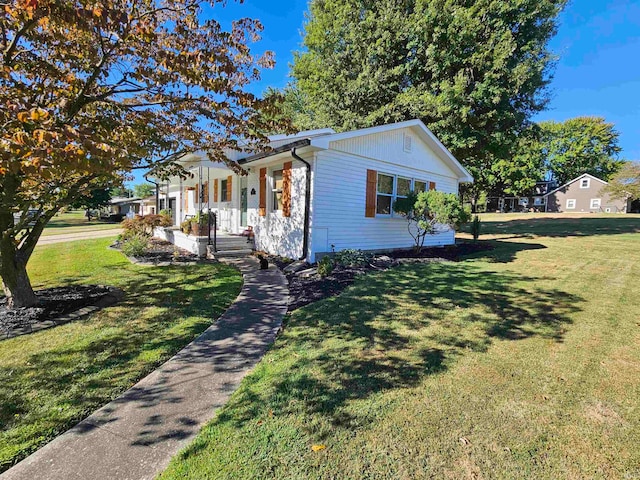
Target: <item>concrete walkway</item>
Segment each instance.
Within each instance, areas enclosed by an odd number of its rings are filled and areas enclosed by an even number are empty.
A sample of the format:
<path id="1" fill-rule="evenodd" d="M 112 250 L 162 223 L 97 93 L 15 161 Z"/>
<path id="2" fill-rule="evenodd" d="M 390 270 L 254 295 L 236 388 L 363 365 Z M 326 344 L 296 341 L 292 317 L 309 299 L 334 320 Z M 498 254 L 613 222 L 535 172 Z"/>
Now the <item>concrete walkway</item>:
<path id="1" fill-rule="evenodd" d="M 250 259 L 228 260 L 241 270 L 244 276 L 244 286 L 234 304 L 209 328 L 199 337 L 159 368 L 122 395 L 0 476 L 0 480 L 35 479 L 49 480 L 151 479 L 166 468 L 171 458 L 189 443 L 201 428 L 228 399 L 238 386 L 243 378 L 257 363 L 275 338 L 287 309 L 288 289 L 286 281 L 281 272 L 273 267 L 260 272 L 257 261 Z"/>
<path id="2" fill-rule="evenodd" d="M 122 233 L 122 228 L 116 228 L 114 229 L 96 230 L 81 232 L 53 235 L 41 236 L 38 241 L 38 245 L 43 245 L 59 243 L 65 243 L 71 241 L 85 240 L 110 237 L 114 237 Z"/>

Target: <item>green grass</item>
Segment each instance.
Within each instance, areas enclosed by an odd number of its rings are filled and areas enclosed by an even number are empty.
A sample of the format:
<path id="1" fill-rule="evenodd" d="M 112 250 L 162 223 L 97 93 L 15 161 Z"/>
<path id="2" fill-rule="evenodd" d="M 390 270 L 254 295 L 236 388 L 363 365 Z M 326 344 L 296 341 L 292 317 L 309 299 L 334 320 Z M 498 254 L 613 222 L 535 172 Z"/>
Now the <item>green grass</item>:
<path id="1" fill-rule="evenodd" d="M 107 249 L 113 239 L 101 239 L 37 247 L 28 268 L 35 288 L 40 288 L 77 283 L 114 285 L 126 291 L 126 298 L 116 306 L 100 311 L 83 320 L 24 336 L 0 341 L 0 471 L 4 470 L 58 435 L 124 391 L 176 352 L 203 331 L 222 313 L 238 294 L 243 279 L 235 269 L 219 264 L 205 264 L 169 267 L 146 267 L 133 265 L 119 252 Z"/>
<path id="2" fill-rule="evenodd" d="M 57 235 L 77 233 L 102 230 L 115 229 L 120 228 L 120 223 L 107 222 L 95 219 L 90 222 L 87 221 L 84 211 L 73 211 L 60 213 L 53 218 L 46 226 L 42 234 L 44 237 Z"/>
<path id="3" fill-rule="evenodd" d="M 640 298 L 636 292 L 640 279 L 640 220 L 636 217 L 610 216 L 604 220 L 594 217 L 560 223 L 551 219 L 506 222 L 505 216 L 484 225 L 493 231 L 495 249 L 460 262 L 406 266 L 363 277 L 338 297 L 327 299 L 294 312 L 274 346 L 192 444 L 171 462 L 161 479 L 276 478 L 280 479 L 516 478 L 640 478 Z M 313 452 L 314 444 L 327 447 Z"/>

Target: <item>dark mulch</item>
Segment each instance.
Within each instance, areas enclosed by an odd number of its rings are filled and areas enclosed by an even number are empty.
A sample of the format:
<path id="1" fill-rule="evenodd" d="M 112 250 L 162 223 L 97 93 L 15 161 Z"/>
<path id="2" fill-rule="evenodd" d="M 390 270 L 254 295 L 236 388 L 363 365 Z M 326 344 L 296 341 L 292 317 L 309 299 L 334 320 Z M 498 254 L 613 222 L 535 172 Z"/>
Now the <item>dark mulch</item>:
<path id="1" fill-rule="evenodd" d="M 420 252 L 417 252 L 413 249 L 395 251 L 387 253 L 388 256 L 395 259 L 410 258 L 439 258 L 455 262 L 460 261 L 469 255 L 480 252 L 493 250 L 494 247 L 491 244 L 482 242 L 459 242 L 454 245 L 450 245 L 442 247 L 430 247 L 422 248 Z"/>
<path id="2" fill-rule="evenodd" d="M 162 263 L 190 263 L 198 260 L 198 256 L 167 241 L 152 237 L 149 241 L 149 247 L 143 255 L 136 256 L 135 260 L 141 263 L 157 264 Z M 120 249 L 120 243 L 117 242 L 111 246 L 116 249 Z"/>
<path id="3" fill-rule="evenodd" d="M 40 290 L 35 292 L 38 299 L 38 306 L 9 309 L 6 305 L 6 298 L 0 298 L 0 338 L 14 336 L 16 332 L 25 333 L 40 329 L 38 325 L 48 322 L 52 322 L 50 326 L 54 326 L 60 317 L 88 306 L 98 305 L 104 300 L 112 297 L 117 300 L 118 295 L 113 288 L 96 285 L 74 285 Z"/>
<path id="4" fill-rule="evenodd" d="M 412 249 L 408 250 L 390 252 L 374 256 L 369 265 L 353 267 L 337 265 L 329 276 L 323 277 L 317 274 L 302 277 L 299 273 L 286 273 L 290 291 L 289 312 L 319 300 L 340 294 L 345 288 L 354 283 L 357 276 L 375 270 L 383 270 L 404 263 L 413 263 L 413 261 L 459 261 L 470 254 L 493 249 L 490 244 L 482 243 L 461 242 L 452 246 L 423 248 L 420 252 L 416 252 Z M 261 254 L 282 270 L 292 262 L 273 255 Z M 311 264 L 305 267 L 310 268 Z"/>

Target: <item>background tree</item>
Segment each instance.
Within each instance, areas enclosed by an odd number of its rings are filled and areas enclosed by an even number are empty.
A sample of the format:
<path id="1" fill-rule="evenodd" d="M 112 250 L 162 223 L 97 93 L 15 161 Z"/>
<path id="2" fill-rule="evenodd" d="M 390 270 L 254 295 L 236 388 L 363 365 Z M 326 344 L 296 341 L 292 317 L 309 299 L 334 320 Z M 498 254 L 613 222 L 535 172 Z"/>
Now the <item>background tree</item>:
<path id="1" fill-rule="evenodd" d="M 154 185 L 147 183 L 138 184 L 133 186 L 133 192 L 135 197 L 141 198 L 145 198 L 150 196 L 155 193 L 155 189 Z"/>
<path id="2" fill-rule="evenodd" d="M 545 157 L 547 166 L 554 179 L 561 185 L 585 173 L 593 175 L 606 181 L 621 168 L 623 162 L 616 158 L 621 150 L 618 140 L 619 134 L 612 123 L 608 123 L 601 117 L 578 117 L 562 122 L 547 121 L 539 124 L 541 132 L 539 149 Z"/>
<path id="3" fill-rule="evenodd" d="M 567 0 L 477 0 L 312 0 L 305 29 L 305 52 L 297 54 L 293 67 L 293 75 L 314 118 L 315 126 L 328 126 L 344 130 L 416 118 L 421 118 L 474 175 L 476 182 L 467 188 L 473 204 L 482 191 L 489 190 L 500 181 L 507 182 L 505 175 L 517 173 L 518 168 L 496 169 L 494 163 L 501 161 L 512 163 L 521 133 L 529 128 L 531 116 L 544 108 L 548 100 L 546 88 L 550 80 L 554 58 L 547 45 L 556 31 L 558 14 Z"/>
<path id="4" fill-rule="evenodd" d="M 613 198 L 620 199 L 625 199 L 629 198 L 636 199 L 640 199 L 640 162 L 625 162 L 621 167 L 619 171 L 612 176 L 609 180 L 609 184 L 602 189 L 602 192 L 608 194 Z"/>
<path id="5" fill-rule="evenodd" d="M 89 192 L 77 198 L 70 206 L 73 208 L 80 208 L 85 209 L 88 222 L 91 221 L 92 211 L 93 210 L 109 205 L 112 197 L 110 188 L 98 188 L 89 191 Z"/>
<path id="6" fill-rule="evenodd" d="M 130 189 L 123 186 L 117 186 L 111 188 L 111 196 L 114 197 L 132 197 L 134 192 Z"/>
<path id="7" fill-rule="evenodd" d="M 0 139 L 0 274 L 9 306 L 30 306 L 37 302 L 25 268 L 45 225 L 61 207 L 69 205 L 93 189 L 121 180 L 122 173 L 137 168 L 165 167 L 170 174 L 175 160 L 187 152 L 205 151 L 213 161 L 227 161 L 222 149 L 239 148 L 237 139 L 248 142 L 239 149 L 251 150 L 265 141 L 263 133 L 275 127 L 261 111 L 269 111 L 272 105 L 245 91 L 248 83 L 259 78 L 261 68 L 274 65 L 270 52 L 256 59 L 246 45 L 258 39 L 261 23 L 248 19 L 237 20 L 227 32 L 202 9 L 205 5 L 225 2 L 186 0 L 71 0 L 62 2 L 50 0 L 8 0 L 0 12 Z M 24 228 L 30 220 L 28 209 L 36 209 L 35 226 L 27 232 Z"/>
<path id="8" fill-rule="evenodd" d="M 406 218 L 408 231 L 414 240 L 416 251 L 420 251 L 427 235 L 432 235 L 450 228 L 457 229 L 462 224 L 469 220 L 469 214 L 465 211 L 458 195 L 454 194 L 447 194 L 440 191 L 432 190 L 419 193 L 412 191 L 404 198 L 397 199 L 393 205 L 393 210 Z"/>

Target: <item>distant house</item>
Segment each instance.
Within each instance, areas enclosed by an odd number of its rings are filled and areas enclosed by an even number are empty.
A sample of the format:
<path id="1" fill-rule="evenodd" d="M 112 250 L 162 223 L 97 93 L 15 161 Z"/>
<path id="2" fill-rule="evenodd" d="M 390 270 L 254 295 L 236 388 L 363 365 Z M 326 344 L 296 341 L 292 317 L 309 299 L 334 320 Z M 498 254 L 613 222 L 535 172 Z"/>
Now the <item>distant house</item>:
<path id="1" fill-rule="evenodd" d="M 533 189 L 525 195 L 519 196 L 510 196 L 506 195 L 486 197 L 485 212 L 497 212 L 501 213 L 516 212 L 547 212 L 546 194 L 556 186 L 555 181 L 542 181 L 536 183 Z"/>
<path id="2" fill-rule="evenodd" d="M 601 192 L 602 188 L 609 183 L 589 174 L 586 173 L 578 177 L 551 191 L 545 195 L 548 212 L 553 212 L 578 213 L 583 212 L 626 213 L 629 209 L 629 199 L 613 199 L 608 195 Z"/>

